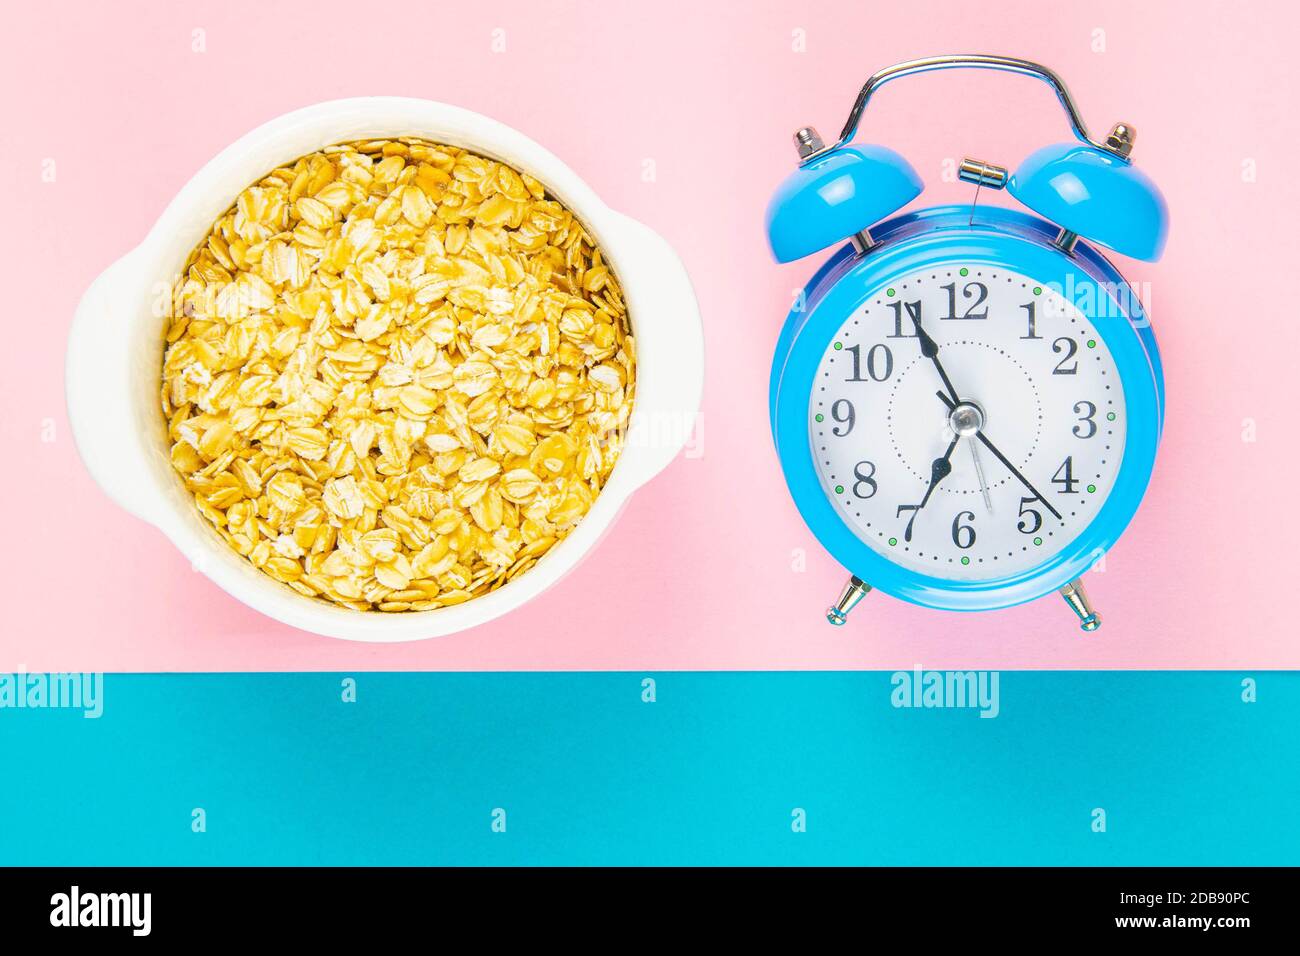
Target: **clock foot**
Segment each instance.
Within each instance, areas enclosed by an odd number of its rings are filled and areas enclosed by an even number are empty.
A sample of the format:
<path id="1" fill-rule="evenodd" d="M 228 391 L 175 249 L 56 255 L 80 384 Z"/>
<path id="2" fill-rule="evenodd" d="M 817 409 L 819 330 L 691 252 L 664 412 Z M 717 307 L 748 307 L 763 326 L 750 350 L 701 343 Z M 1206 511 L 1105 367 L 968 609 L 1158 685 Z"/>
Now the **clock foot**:
<path id="1" fill-rule="evenodd" d="M 845 585 L 836 603 L 826 611 L 827 620 L 833 625 L 840 626 L 846 623 L 848 613 L 872 590 L 871 586 L 853 575 Z"/>
<path id="2" fill-rule="evenodd" d="M 1081 629 L 1087 632 L 1095 631 L 1101 626 L 1102 618 L 1093 608 L 1084 587 L 1081 579 L 1076 579 L 1059 588 L 1060 593 L 1081 621 Z"/>

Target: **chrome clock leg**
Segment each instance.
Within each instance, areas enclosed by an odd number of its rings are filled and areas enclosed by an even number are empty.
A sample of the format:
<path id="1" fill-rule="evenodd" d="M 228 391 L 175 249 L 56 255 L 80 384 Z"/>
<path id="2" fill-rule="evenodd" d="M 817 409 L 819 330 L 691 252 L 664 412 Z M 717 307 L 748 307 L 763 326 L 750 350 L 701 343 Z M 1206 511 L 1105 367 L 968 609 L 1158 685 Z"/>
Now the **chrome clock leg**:
<path id="1" fill-rule="evenodd" d="M 848 613 L 872 590 L 871 586 L 853 575 L 845 585 L 836 603 L 827 610 L 827 619 L 832 625 L 841 626 L 846 623 Z"/>
<path id="2" fill-rule="evenodd" d="M 1060 592 L 1066 601 L 1079 618 L 1081 622 L 1081 629 L 1088 632 L 1096 631 L 1101 625 L 1102 618 L 1093 608 L 1084 587 L 1081 579 L 1075 579 L 1060 588 Z"/>

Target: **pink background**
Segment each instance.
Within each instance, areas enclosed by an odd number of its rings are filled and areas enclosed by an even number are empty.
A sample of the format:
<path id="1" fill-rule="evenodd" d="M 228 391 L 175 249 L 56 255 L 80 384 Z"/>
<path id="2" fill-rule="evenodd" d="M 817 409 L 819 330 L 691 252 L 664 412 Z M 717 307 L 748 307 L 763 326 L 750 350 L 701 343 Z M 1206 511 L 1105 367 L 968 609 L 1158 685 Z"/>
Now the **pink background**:
<path id="1" fill-rule="evenodd" d="M 1290 549 L 1297 545 L 1295 405 L 1297 229 L 1295 14 L 1279 3 L 1042 3 L 540 2 L 351 4 L 278 0 L 260 3 L 11 4 L 0 43 L 0 163 L 7 207 L 0 239 L 7 339 L 0 358 L 3 625 L 0 670 L 554 669 L 1121 668 L 1297 668 Z M 97 273 L 141 238 L 173 194 L 214 153 L 262 121 L 314 101 L 370 93 L 410 94 L 464 105 L 513 125 L 559 154 L 611 204 L 667 235 L 691 269 L 705 318 L 708 358 L 701 456 L 682 459 L 638 494 L 592 558 L 525 610 L 461 635 L 402 646 L 352 645 L 289 629 L 244 608 L 194 571 L 159 533 L 111 505 L 79 464 L 61 397 L 67 327 L 80 294 Z M 1059 598 L 981 616 L 935 613 L 875 594 L 841 630 L 821 618 L 845 578 L 801 523 L 783 485 L 766 423 L 766 388 L 772 347 L 792 293 L 818 265 L 815 258 L 778 268 L 766 251 L 762 215 L 771 189 L 792 168 L 791 130 L 810 122 L 833 134 L 866 74 L 898 60 L 943 52 L 1003 52 L 1046 62 L 1066 78 L 1094 129 L 1124 119 L 1140 129 L 1136 160 L 1161 184 L 1173 213 L 1172 237 L 1162 263 L 1119 262 L 1131 280 L 1146 283 L 1167 369 L 1169 418 L 1152 488 L 1129 532 L 1087 584 L 1107 623 L 1098 636 L 1083 637 Z M 1033 147 L 1068 137 L 1064 118 L 1046 86 L 1006 75 L 947 73 L 898 82 L 874 101 L 862 133 L 904 151 L 930 185 L 921 202 L 969 201 L 970 187 L 940 181 L 945 161 L 968 155 L 1014 167 Z M 493 29 L 505 30 L 505 52 L 492 52 Z M 192 51 L 193 30 L 205 30 L 206 51 Z M 1257 441 L 1243 441 L 1244 420 L 1255 422 Z M 54 160 L 55 182 L 41 180 L 44 161 Z"/>

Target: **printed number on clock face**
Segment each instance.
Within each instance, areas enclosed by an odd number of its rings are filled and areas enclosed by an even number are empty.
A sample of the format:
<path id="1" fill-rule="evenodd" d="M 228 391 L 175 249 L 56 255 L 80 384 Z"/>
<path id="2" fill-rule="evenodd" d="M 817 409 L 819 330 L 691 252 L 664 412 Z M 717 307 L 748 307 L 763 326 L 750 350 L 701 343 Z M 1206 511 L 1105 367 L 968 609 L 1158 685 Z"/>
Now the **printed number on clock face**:
<path id="1" fill-rule="evenodd" d="M 822 485 L 841 519 L 869 546 L 903 568 L 942 578 L 973 581 L 1003 578 L 1037 567 L 1066 546 L 1096 516 L 1114 485 L 1124 447 L 1125 406 L 1116 363 L 1093 322 L 1047 284 L 1004 269 L 956 266 L 915 273 L 883 288 L 845 321 L 819 364 L 809 405 L 812 451 Z"/>

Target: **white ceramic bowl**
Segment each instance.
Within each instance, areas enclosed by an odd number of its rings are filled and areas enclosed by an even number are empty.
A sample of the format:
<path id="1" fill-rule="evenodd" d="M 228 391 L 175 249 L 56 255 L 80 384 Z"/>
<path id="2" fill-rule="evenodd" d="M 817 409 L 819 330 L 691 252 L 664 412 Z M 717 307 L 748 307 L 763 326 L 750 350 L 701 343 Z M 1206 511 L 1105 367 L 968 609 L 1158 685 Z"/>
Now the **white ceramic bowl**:
<path id="1" fill-rule="evenodd" d="M 378 97 L 327 102 L 284 115 L 250 132 L 214 158 L 179 192 L 142 243 L 103 272 L 84 294 L 71 329 L 66 368 L 69 415 L 77 447 L 95 480 L 121 507 L 162 530 L 197 568 L 238 600 L 286 624 L 333 637 L 372 642 L 406 641 L 448 634 L 481 624 L 516 608 L 554 584 L 593 548 L 634 490 L 665 468 L 685 443 L 699 405 L 703 376 L 703 339 L 697 302 L 683 265 L 667 243 L 647 227 L 608 208 L 579 177 L 550 152 L 514 130 L 474 112 L 421 99 Z M 276 167 L 328 145 L 347 141 L 410 135 L 462 147 L 502 161 L 537 178 L 584 222 L 620 278 L 637 344 L 638 361 L 636 397 L 625 450 L 595 504 L 576 529 L 527 572 L 496 591 L 460 605 L 430 611 L 393 614 L 354 611 L 301 595 L 263 574 L 231 549 L 199 514 L 170 464 L 160 397 L 164 323 L 155 303 L 181 270 L 189 254 L 240 191 Z"/>

